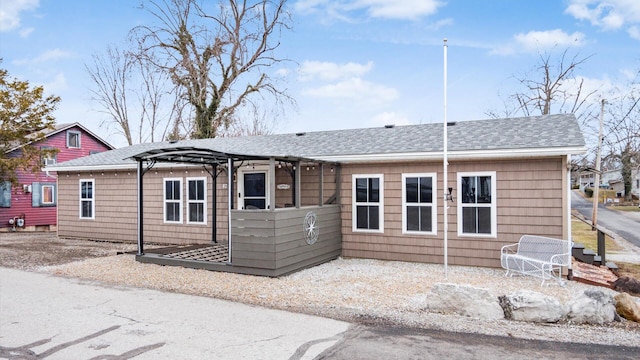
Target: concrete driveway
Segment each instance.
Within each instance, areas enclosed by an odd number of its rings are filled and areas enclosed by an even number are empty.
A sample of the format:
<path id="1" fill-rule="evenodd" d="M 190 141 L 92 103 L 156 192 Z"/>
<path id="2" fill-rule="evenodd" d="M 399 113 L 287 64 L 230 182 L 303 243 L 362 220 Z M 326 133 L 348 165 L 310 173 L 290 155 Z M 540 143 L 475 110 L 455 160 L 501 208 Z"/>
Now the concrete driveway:
<path id="1" fill-rule="evenodd" d="M 128 359 L 133 357 L 140 359 L 311 359 L 336 343 L 349 327 L 348 323 L 317 317 L 249 306 L 215 299 L 141 289 L 111 287 L 89 282 L 4 268 L 0 268 L 0 359 Z"/>

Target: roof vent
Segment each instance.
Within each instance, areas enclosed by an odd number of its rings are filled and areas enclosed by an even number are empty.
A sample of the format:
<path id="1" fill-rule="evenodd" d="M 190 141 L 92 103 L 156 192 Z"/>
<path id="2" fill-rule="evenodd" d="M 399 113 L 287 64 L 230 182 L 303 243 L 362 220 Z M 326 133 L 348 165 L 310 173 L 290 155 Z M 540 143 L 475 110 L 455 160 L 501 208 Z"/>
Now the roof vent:
<path id="1" fill-rule="evenodd" d="M 384 126 L 384 127 L 388 129 L 396 127 L 395 126 L 395 124 L 388 124 Z"/>
<path id="2" fill-rule="evenodd" d="M 304 136 L 307 134 L 304 132 L 299 132 L 294 135 L 298 136 Z"/>

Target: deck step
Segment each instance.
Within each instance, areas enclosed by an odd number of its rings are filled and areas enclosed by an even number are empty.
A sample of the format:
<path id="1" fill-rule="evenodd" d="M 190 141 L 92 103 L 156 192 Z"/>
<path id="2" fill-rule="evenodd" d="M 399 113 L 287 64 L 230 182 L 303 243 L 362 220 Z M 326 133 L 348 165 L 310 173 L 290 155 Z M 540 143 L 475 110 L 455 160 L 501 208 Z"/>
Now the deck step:
<path id="1" fill-rule="evenodd" d="M 589 249 L 580 249 L 580 251 L 573 251 L 572 253 L 575 258 L 580 261 L 588 264 L 592 264 L 594 263 L 594 259 L 596 255 L 594 251 Z"/>
<path id="2" fill-rule="evenodd" d="M 593 265 L 596 265 L 601 266 L 602 264 L 602 257 L 598 255 L 595 255 L 593 259 Z"/>
<path id="3" fill-rule="evenodd" d="M 611 261 L 607 262 L 606 261 L 606 266 L 611 270 L 615 272 L 616 271 L 618 270 L 618 265 L 613 262 L 609 262 Z"/>

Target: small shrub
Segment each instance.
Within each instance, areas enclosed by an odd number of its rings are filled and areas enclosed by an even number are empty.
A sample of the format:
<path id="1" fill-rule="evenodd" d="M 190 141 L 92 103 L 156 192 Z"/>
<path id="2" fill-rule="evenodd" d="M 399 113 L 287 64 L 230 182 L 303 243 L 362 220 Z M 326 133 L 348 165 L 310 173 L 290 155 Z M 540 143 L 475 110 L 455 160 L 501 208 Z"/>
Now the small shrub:
<path id="1" fill-rule="evenodd" d="M 593 196 L 593 189 L 589 188 L 585 188 L 584 192 L 587 197 L 592 198 Z"/>

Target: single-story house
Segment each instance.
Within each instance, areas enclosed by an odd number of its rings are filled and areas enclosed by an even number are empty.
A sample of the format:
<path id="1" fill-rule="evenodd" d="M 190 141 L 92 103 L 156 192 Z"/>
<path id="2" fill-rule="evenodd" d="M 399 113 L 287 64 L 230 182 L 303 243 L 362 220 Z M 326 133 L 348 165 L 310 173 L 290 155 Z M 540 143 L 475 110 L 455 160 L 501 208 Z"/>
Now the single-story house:
<path id="1" fill-rule="evenodd" d="M 428 124 L 358 129 L 139 144 L 57 164 L 59 194 L 58 235 L 65 237 L 138 242 L 138 260 L 171 265 L 181 265 L 272 276 L 277 276 L 333 259 L 338 256 L 434 263 L 444 263 L 444 215 L 448 222 L 447 262 L 453 265 L 500 267 L 500 247 L 517 241 L 524 234 L 570 239 L 570 155 L 585 152 L 585 141 L 573 114 L 467 121 L 447 124 L 448 183 L 443 184 L 444 124 Z M 146 250 L 145 243 L 176 245 L 169 250 Z"/>

